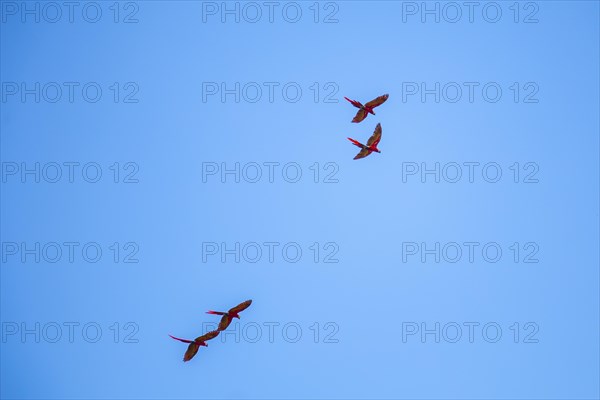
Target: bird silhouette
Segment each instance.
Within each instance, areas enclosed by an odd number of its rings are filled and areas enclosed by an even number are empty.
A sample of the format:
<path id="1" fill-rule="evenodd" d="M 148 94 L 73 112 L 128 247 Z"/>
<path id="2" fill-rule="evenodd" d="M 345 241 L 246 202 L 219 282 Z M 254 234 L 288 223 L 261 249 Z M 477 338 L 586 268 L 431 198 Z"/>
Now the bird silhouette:
<path id="1" fill-rule="evenodd" d="M 382 153 L 377 147 L 381 139 L 382 131 L 381 125 L 382 124 L 378 123 L 372 136 L 368 140 L 366 145 L 363 144 L 352 138 L 347 138 L 355 145 L 361 148 L 361 150 L 354 158 L 354 160 L 363 158 L 369 156 L 373 152 Z"/>
<path id="2" fill-rule="evenodd" d="M 221 331 L 216 330 L 207 333 L 193 340 L 193 341 L 185 339 L 178 338 L 171 335 L 168 335 L 174 339 L 186 343 L 190 343 L 184 355 L 183 361 L 186 362 L 192 359 L 196 354 L 201 346 L 209 347 L 206 341 L 212 339 L 218 335 Z"/>
<path id="3" fill-rule="evenodd" d="M 240 319 L 239 313 L 247 308 L 252 304 L 252 300 L 248 300 L 232 308 L 227 312 L 212 311 L 212 310 L 206 312 L 209 314 L 222 315 L 222 317 L 217 330 L 221 331 L 225 330 L 230 324 L 234 317 Z"/>
<path id="4" fill-rule="evenodd" d="M 356 115 L 352 121 L 354 123 L 358 123 L 362 121 L 366 118 L 369 113 L 375 115 L 373 109 L 378 106 L 382 104 L 387 100 L 389 96 L 388 94 L 383 94 L 385 95 L 380 96 L 373 100 L 368 102 L 364 105 L 357 101 L 344 97 L 348 101 L 353 105 L 359 109 Z"/>

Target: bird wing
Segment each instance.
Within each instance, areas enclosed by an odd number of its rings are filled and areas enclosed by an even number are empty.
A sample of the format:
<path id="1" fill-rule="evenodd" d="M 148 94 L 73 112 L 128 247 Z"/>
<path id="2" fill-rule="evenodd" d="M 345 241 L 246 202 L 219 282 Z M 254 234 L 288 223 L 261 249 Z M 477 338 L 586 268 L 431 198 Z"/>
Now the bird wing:
<path id="1" fill-rule="evenodd" d="M 248 300 L 242 303 L 241 303 L 228 311 L 231 313 L 238 313 L 244 310 L 250 306 L 252 302 L 252 300 Z"/>
<path id="2" fill-rule="evenodd" d="M 376 107 L 382 104 L 387 100 L 389 96 L 388 94 L 383 94 L 385 95 L 380 96 L 375 99 L 370 101 L 365 104 L 365 107 L 372 108 Z"/>
<path id="3" fill-rule="evenodd" d="M 200 346 L 196 343 L 192 342 L 188 347 L 184 355 L 183 361 L 186 362 L 192 359 L 196 354 L 197 353 Z"/>
<path id="4" fill-rule="evenodd" d="M 221 319 L 221 320 L 218 326 L 218 330 L 221 331 L 226 330 L 228 326 L 229 326 L 231 322 L 231 317 L 230 319 L 229 315 L 225 314 Z"/>
<path id="5" fill-rule="evenodd" d="M 380 141 L 381 140 L 382 130 L 380 123 L 378 123 L 376 127 L 372 136 L 371 136 L 367 142 L 367 146 L 372 147 L 376 147 Z"/>
<path id="6" fill-rule="evenodd" d="M 172 338 L 179 341 L 186 343 L 192 343 L 193 341 L 185 339 L 178 338 L 171 335 L 168 335 Z"/>
<path id="7" fill-rule="evenodd" d="M 365 157 L 371 154 L 371 151 L 367 148 L 363 148 L 354 158 L 354 160 L 360 159 Z"/>
<path id="8" fill-rule="evenodd" d="M 355 116 L 352 121 L 353 123 L 357 123 L 363 121 L 366 117 L 368 113 L 367 112 L 365 109 L 360 109 Z"/>
<path id="9" fill-rule="evenodd" d="M 205 341 L 215 338 L 221 332 L 217 330 L 215 330 L 207 333 L 195 339 L 196 342 Z"/>

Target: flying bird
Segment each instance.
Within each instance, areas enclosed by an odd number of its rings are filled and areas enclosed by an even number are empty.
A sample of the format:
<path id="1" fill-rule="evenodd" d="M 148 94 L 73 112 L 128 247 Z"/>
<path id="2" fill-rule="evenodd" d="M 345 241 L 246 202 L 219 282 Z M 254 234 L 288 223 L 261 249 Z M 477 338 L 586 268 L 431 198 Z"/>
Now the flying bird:
<path id="1" fill-rule="evenodd" d="M 362 121 L 366 118 L 369 113 L 375 115 L 373 109 L 378 106 L 382 104 L 387 100 L 389 96 L 388 94 L 385 94 L 363 105 L 358 101 L 343 97 L 353 105 L 359 109 L 356 115 L 352 121 L 354 123 L 358 123 Z"/>
<path id="2" fill-rule="evenodd" d="M 363 144 L 351 138 L 347 138 L 355 145 L 361 148 L 361 150 L 354 158 L 354 160 L 363 158 L 369 156 L 373 152 L 382 153 L 377 147 L 381 139 L 382 131 L 381 125 L 382 124 L 378 123 L 372 136 L 367 140 L 367 145 L 363 145 Z"/>
<path id="3" fill-rule="evenodd" d="M 177 338 L 171 335 L 168 335 L 174 339 L 186 343 L 190 343 L 184 355 L 183 361 L 186 362 L 192 359 L 196 354 L 201 346 L 209 347 L 206 341 L 212 339 L 218 335 L 221 332 L 217 330 L 209 332 L 202 336 L 198 337 L 193 341 L 185 339 Z"/>
<path id="4" fill-rule="evenodd" d="M 253 300 L 248 300 L 232 308 L 227 312 L 220 312 L 211 310 L 207 312 L 209 314 L 222 315 L 222 317 L 217 330 L 221 331 L 226 330 L 234 318 L 240 318 L 238 313 L 244 310 L 250 306 Z"/>

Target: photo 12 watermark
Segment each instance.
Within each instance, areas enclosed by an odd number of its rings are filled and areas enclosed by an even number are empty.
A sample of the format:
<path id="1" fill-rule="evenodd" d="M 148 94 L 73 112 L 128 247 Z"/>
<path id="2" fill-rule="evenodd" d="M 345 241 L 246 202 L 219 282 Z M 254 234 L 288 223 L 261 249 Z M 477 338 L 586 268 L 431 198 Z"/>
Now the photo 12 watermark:
<path id="1" fill-rule="evenodd" d="M 494 241 L 481 242 L 477 241 L 459 241 L 431 242 L 403 241 L 401 245 L 401 258 L 403 264 L 425 263 L 448 263 L 452 264 L 461 263 L 480 263 L 495 264 L 502 261 L 506 261 L 514 263 L 536 264 L 540 262 L 539 258 L 540 246 L 536 241 L 517 242 L 519 241 L 501 243 Z"/>
<path id="2" fill-rule="evenodd" d="M 73 264 L 77 263 L 94 264 L 103 261 L 115 263 L 137 264 L 140 250 L 139 244 L 134 241 L 102 243 L 91 241 L 86 242 L 72 241 L 65 241 L 29 242 L 3 241 L 0 245 L 2 263 L 20 264 L 43 263 L 53 264 L 62 263 Z"/>
<path id="3" fill-rule="evenodd" d="M 264 183 L 273 184 L 277 183 L 294 184 L 301 182 L 332 184 L 341 182 L 338 177 L 339 165 L 335 162 L 328 161 L 324 162 L 300 162 L 290 161 L 286 162 L 272 161 L 228 162 L 222 162 L 206 161 L 201 164 L 201 180 L 203 184 L 209 183 L 234 184 L 255 184 Z"/>
<path id="4" fill-rule="evenodd" d="M 540 90 L 539 84 L 533 81 L 504 83 L 493 81 L 458 81 L 434 81 L 426 82 L 422 81 L 414 82 L 401 82 L 401 103 L 413 102 L 428 103 L 453 103 L 466 104 L 481 103 L 488 104 L 509 102 L 523 104 L 536 104 L 540 102 L 539 94 Z"/>
<path id="5" fill-rule="evenodd" d="M 539 16 L 540 6 L 538 2 L 524 1 L 488 1 L 484 2 L 476 1 L 401 1 L 401 23 L 436 23 L 453 24 L 466 23 L 470 24 L 479 23 L 495 24 L 502 22 L 507 22 L 517 24 L 539 24 Z"/>
<path id="6" fill-rule="evenodd" d="M 111 22 L 117 24 L 137 24 L 139 20 L 140 2 L 126 1 L 100 1 L 96 2 L 64 1 L 1 1 L 0 6 L 0 19 L 3 24 L 58 24 L 62 23 L 69 24 L 95 24 L 103 22 Z"/>
<path id="7" fill-rule="evenodd" d="M 321 2 L 307 2 L 303 1 L 297 2 L 262 1 L 223 1 L 219 2 L 209 1 L 202 1 L 201 23 L 244 24 L 258 24 L 262 23 L 271 24 L 294 24 L 304 22 L 308 22 L 316 24 L 339 24 L 340 3 L 331 1 Z"/>
<path id="8" fill-rule="evenodd" d="M 60 104 L 71 103 L 82 103 L 91 104 L 109 102 L 124 104 L 135 104 L 140 102 L 139 94 L 140 88 L 139 83 L 131 81 L 103 83 L 92 81 L 83 82 L 79 81 L 52 81 L 46 82 L 2 81 L 0 97 L 2 103 L 56 103 Z"/>
<path id="9" fill-rule="evenodd" d="M 118 184 L 139 184 L 139 174 L 140 167 L 138 163 L 133 161 L 117 162 L 70 161 L 26 162 L 6 161 L 0 164 L 0 181 L 4 184 L 53 184 L 62 183 L 75 184 L 80 183 L 93 184 L 101 182 L 106 182 Z"/>
<path id="10" fill-rule="evenodd" d="M 539 174 L 540 168 L 539 164 L 533 161 L 517 162 L 473 161 L 424 162 L 405 161 L 401 162 L 401 183 L 438 183 L 457 184 L 461 183 L 476 184 L 495 184 L 503 181 L 515 184 L 536 184 L 540 182 Z"/>
<path id="11" fill-rule="evenodd" d="M 271 343 L 286 343 L 290 344 L 299 343 L 332 344 L 339 343 L 338 334 L 340 330 L 338 323 L 334 322 L 318 322 L 302 323 L 291 321 L 285 321 L 277 322 L 273 321 L 265 322 L 252 322 L 239 322 L 231 323 L 228 329 L 222 331 L 219 335 L 219 340 L 223 343 L 230 342 L 241 343 L 239 342 L 252 343 L 266 342 Z M 202 332 L 209 332 L 217 329 L 219 322 L 202 322 Z"/>
<path id="12" fill-rule="evenodd" d="M 296 264 L 302 261 L 311 262 L 317 264 L 335 264 L 339 263 L 338 254 L 340 250 L 340 246 L 334 241 L 300 243 L 292 241 L 286 242 L 272 241 L 224 242 L 219 242 L 212 241 L 208 242 L 202 242 L 202 264 L 227 263 L 238 263 L 254 264 L 259 262 Z"/>
<path id="13" fill-rule="evenodd" d="M 335 82 L 312 82 L 309 84 L 290 81 L 283 82 L 275 81 L 250 82 L 228 81 L 207 81 L 202 82 L 201 91 L 202 103 L 213 103 L 217 102 L 224 103 L 277 103 L 281 102 L 294 104 L 303 100 L 308 102 L 329 104 L 338 102 L 339 85 Z"/>
<path id="14" fill-rule="evenodd" d="M 500 323 L 493 321 L 469 321 L 459 322 L 453 321 L 441 322 L 437 321 L 433 322 L 409 322 L 402 322 L 401 334 L 402 336 L 402 343 L 457 343 L 491 343 L 505 342 L 519 344 L 536 344 L 540 342 L 537 336 L 540 330 L 539 325 L 535 322 L 522 322 Z"/>
<path id="15" fill-rule="evenodd" d="M 140 342 L 136 336 L 139 331 L 139 325 L 135 322 L 121 322 L 102 323 L 91 321 L 82 322 L 68 321 L 57 322 L 57 321 L 40 322 L 8 321 L 3 321 L 1 329 L 1 341 L 3 344 L 8 343 L 20 343 L 24 344 L 41 343 L 90 343 L 107 342 L 123 344 L 136 344 Z"/>

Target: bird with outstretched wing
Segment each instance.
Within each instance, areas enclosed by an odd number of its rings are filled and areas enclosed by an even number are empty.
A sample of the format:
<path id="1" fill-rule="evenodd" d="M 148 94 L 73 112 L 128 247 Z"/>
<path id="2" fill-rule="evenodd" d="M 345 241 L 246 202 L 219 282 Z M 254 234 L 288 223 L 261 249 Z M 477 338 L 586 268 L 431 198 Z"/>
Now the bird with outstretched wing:
<path id="1" fill-rule="evenodd" d="M 234 318 L 240 319 L 239 313 L 247 308 L 252 304 L 252 300 L 248 300 L 243 302 L 232 308 L 227 312 L 212 311 L 212 310 L 207 311 L 208 314 L 221 315 L 222 317 L 219 324 L 218 329 L 220 331 L 226 330 Z"/>
<path id="2" fill-rule="evenodd" d="M 354 145 L 361 148 L 360 152 L 354 157 L 354 160 L 365 158 L 373 152 L 382 153 L 377 147 L 381 139 L 382 133 L 382 128 L 380 123 L 378 123 L 372 135 L 368 140 L 366 145 L 363 144 L 352 138 L 348 138 Z"/>
<path id="3" fill-rule="evenodd" d="M 364 105 L 356 100 L 352 100 L 346 97 L 343 97 L 355 107 L 359 108 L 359 110 L 355 116 L 352 121 L 354 123 L 358 123 L 364 120 L 367 116 L 369 114 L 375 115 L 374 108 L 382 104 L 387 100 L 389 96 L 387 93 L 383 95 L 378 97 L 368 102 Z"/>
<path id="4" fill-rule="evenodd" d="M 197 353 L 200 347 L 200 346 L 204 346 L 208 347 L 207 341 L 214 338 L 219 335 L 220 331 L 219 330 L 215 330 L 198 337 L 192 341 L 190 340 L 178 338 L 171 335 L 168 335 L 174 339 L 186 343 L 190 343 L 184 355 L 183 361 L 186 362 L 192 359 Z"/>

